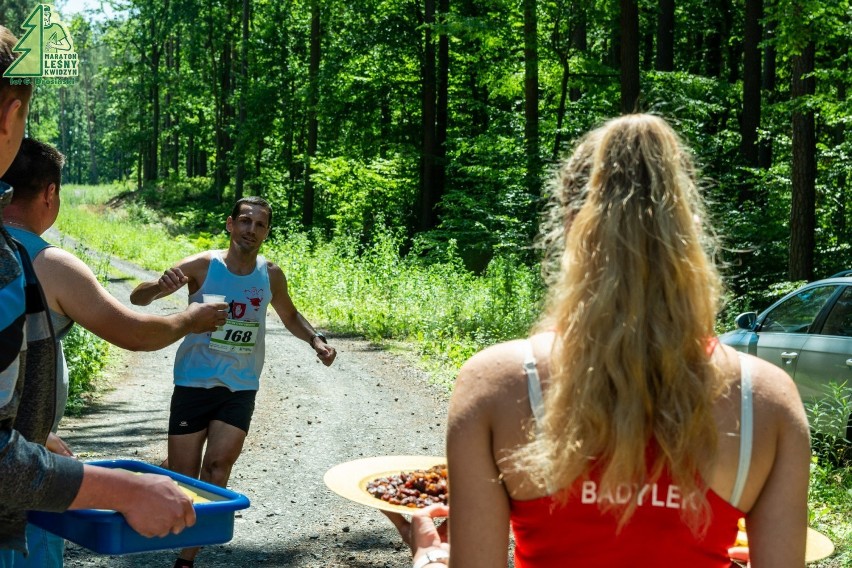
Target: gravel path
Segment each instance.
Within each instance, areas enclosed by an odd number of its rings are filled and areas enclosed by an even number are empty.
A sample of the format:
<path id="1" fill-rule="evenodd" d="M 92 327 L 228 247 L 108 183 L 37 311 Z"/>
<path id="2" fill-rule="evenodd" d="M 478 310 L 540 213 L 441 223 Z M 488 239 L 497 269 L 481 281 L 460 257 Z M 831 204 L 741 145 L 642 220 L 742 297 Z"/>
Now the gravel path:
<path id="1" fill-rule="evenodd" d="M 350 502 L 328 491 L 322 480 L 324 472 L 335 464 L 362 457 L 391 454 L 443 455 L 447 395 L 403 360 L 360 339 L 329 334 L 330 341 L 340 352 L 332 368 L 322 366 L 305 343 L 293 337 L 270 309 L 266 361 L 252 426 L 241 458 L 234 467 L 229 487 L 248 496 L 252 507 L 236 514 L 234 539 L 228 544 L 205 548 L 195 562 L 198 567 L 294 566 L 306 567 L 410 567 L 410 555 L 393 528 L 379 512 Z M 121 356 L 109 369 L 110 389 L 83 418 L 64 418 L 59 433 L 82 459 L 130 458 L 158 464 L 166 457 L 166 433 L 175 345 L 153 353 L 130 353 L 114 348 Z M 98 555 L 70 543 L 65 554 L 66 567 L 171 567 L 176 552 L 168 551 L 114 557 Z M 186 297 L 180 295 L 139 310 L 170 314 L 180 309 Z M 134 280 L 112 279 L 109 290 L 127 304 Z M 137 266 L 131 274 L 145 276 Z"/>

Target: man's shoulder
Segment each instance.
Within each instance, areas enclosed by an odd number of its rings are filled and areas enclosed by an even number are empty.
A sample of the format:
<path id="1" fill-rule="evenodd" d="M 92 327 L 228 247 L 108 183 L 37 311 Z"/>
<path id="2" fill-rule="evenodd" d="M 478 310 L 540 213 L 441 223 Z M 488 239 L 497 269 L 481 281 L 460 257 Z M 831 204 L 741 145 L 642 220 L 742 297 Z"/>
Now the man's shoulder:
<path id="1" fill-rule="evenodd" d="M 59 275 L 67 270 L 71 270 L 79 272 L 88 270 L 87 265 L 80 259 L 72 253 L 59 247 L 51 245 L 45 248 L 38 253 L 34 259 L 34 266 L 40 279 L 47 277 L 49 275 Z M 41 267 L 49 267 L 48 274 L 43 275 Z"/>
<path id="2" fill-rule="evenodd" d="M 216 250 L 207 250 L 186 257 L 179 261 L 175 266 L 182 267 L 198 267 L 206 269 L 218 251 Z"/>
<path id="3" fill-rule="evenodd" d="M 286 278 L 282 269 L 279 265 L 272 261 L 264 259 L 265 264 L 264 265 L 269 276 L 270 280 L 285 279 Z"/>

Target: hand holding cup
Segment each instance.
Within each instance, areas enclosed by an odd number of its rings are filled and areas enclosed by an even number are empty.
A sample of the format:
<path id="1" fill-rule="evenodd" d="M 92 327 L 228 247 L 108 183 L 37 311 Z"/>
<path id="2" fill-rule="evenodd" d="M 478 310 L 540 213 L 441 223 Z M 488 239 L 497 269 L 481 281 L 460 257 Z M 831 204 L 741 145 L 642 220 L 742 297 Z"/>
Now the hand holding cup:
<path id="1" fill-rule="evenodd" d="M 227 307 L 226 298 L 224 295 L 216 294 L 202 294 L 202 299 L 203 303 L 207 304 L 212 303 L 219 303 L 224 304 L 224 310 L 220 309 L 220 310 L 224 311 L 225 317 L 227 314 Z M 215 328 L 218 330 L 222 330 L 222 324 L 225 322 L 223 321 Z"/>

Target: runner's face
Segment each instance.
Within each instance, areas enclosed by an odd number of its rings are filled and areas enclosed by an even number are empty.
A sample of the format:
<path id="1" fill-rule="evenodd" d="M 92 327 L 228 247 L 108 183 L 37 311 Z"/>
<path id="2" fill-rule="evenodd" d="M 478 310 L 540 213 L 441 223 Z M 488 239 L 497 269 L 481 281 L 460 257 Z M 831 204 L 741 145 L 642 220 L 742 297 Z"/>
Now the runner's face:
<path id="1" fill-rule="evenodd" d="M 268 222 L 268 213 L 266 209 L 257 205 L 244 204 L 241 208 L 240 212 L 236 219 L 228 217 L 227 224 L 227 229 L 231 234 L 231 242 L 243 249 L 249 251 L 257 251 L 267 236 L 269 231 Z"/>

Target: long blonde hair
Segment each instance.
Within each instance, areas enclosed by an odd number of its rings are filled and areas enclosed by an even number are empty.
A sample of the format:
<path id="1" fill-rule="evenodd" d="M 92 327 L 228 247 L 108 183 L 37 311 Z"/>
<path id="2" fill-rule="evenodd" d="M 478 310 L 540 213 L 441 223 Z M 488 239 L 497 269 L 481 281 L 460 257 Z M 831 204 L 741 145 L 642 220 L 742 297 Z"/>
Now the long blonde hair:
<path id="1" fill-rule="evenodd" d="M 616 494 L 619 486 L 650 483 L 666 468 L 685 496 L 694 495 L 695 509 L 684 513 L 698 524 L 706 515 L 706 502 L 699 472 L 713 461 L 718 438 L 711 407 L 724 388 L 707 354 L 721 290 L 719 275 L 705 248 L 710 240 L 700 226 L 704 215 L 691 154 L 664 119 L 648 115 L 630 115 L 611 120 L 584 138 L 557 177 L 549 242 L 561 248 L 559 271 L 552 283 L 543 327 L 557 330 L 551 361 L 551 374 L 545 395 L 545 417 L 534 440 L 513 457 L 544 487 L 564 488 L 593 469 L 600 476 L 598 493 Z M 601 506 L 617 510 L 622 526 L 635 510 L 636 499 Z"/>

